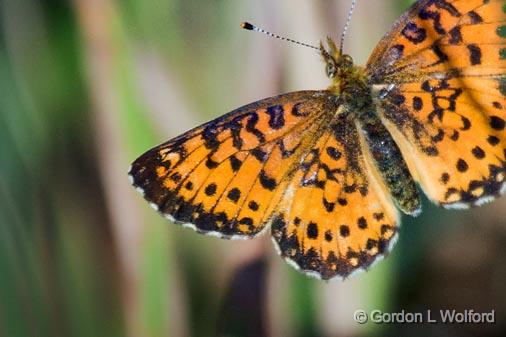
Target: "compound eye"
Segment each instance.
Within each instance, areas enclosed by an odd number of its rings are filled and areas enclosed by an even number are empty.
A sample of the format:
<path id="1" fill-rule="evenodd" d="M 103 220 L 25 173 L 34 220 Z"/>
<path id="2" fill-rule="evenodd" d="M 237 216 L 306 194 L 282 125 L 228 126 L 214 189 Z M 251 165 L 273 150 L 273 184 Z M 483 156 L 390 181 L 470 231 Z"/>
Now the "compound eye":
<path id="1" fill-rule="evenodd" d="M 335 64 L 332 62 L 328 62 L 326 66 L 326 73 L 329 78 L 334 78 L 336 75 L 337 70 Z"/>

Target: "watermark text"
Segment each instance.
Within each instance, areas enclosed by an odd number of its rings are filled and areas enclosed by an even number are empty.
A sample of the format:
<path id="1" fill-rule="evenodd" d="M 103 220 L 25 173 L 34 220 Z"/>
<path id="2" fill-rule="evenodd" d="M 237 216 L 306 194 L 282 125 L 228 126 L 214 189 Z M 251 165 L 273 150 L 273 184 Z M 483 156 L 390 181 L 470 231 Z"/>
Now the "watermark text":
<path id="1" fill-rule="evenodd" d="M 476 311 L 472 309 L 460 311 L 451 309 L 431 310 L 416 312 L 412 312 L 404 310 L 396 312 L 386 312 L 379 310 L 375 310 L 367 311 L 360 309 L 355 311 L 353 317 L 356 322 L 362 324 L 369 322 L 380 324 L 408 324 L 431 323 L 462 324 L 486 324 L 495 323 L 495 310 L 484 312 Z"/>

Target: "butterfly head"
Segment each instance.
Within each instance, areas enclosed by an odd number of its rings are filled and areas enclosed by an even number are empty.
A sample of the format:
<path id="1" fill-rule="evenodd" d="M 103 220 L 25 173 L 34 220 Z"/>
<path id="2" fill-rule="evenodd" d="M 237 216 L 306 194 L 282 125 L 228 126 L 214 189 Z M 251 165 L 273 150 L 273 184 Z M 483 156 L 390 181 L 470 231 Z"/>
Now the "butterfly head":
<path id="1" fill-rule="evenodd" d="M 355 65 L 351 56 L 346 54 L 343 54 L 332 39 L 329 36 L 327 39 L 328 49 L 326 49 L 322 42 L 320 45 L 320 52 L 326 65 L 326 74 L 332 81 L 331 89 L 338 94 L 343 91 L 344 87 L 357 82 L 358 81 L 365 79 L 362 68 Z"/>

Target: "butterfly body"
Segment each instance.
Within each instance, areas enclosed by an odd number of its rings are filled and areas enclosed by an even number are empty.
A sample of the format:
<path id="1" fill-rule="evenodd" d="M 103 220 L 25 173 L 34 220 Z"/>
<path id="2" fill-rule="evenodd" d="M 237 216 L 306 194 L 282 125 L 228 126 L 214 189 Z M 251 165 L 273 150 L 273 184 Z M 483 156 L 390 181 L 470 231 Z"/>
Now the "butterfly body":
<path id="1" fill-rule="evenodd" d="M 135 160 L 129 172 L 132 182 L 155 209 L 172 221 L 206 234 L 227 238 L 251 238 L 270 228 L 273 240 L 281 255 L 292 265 L 310 275 L 325 279 L 344 277 L 368 267 L 387 253 L 396 240 L 399 224 L 398 209 L 409 215 L 416 215 L 421 211 L 418 184 L 429 198 L 437 204 L 450 208 L 465 208 L 493 200 L 506 190 L 506 6 L 503 0 L 419 0 L 395 25 L 379 44 L 365 67 L 358 66 L 328 38 L 328 51 L 321 44 L 320 49 L 331 83 L 327 90 L 294 92 L 261 100 L 235 110 L 150 150 Z"/>
<path id="2" fill-rule="evenodd" d="M 343 108 L 340 112 L 346 114 L 346 118 L 355 122 L 364 139 L 361 145 L 368 154 L 371 161 L 370 170 L 377 169 L 381 180 L 386 186 L 399 208 L 408 214 L 415 215 L 419 213 L 421 205 L 416 185 L 403 159 L 401 152 L 390 134 L 380 119 L 376 102 L 384 92 L 375 90 L 365 67 L 355 65 L 351 56 L 340 53 L 332 39 L 328 38 L 329 51 L 325 50 L 321 43 L 320 51 L 325 62 L 327 75 L 333 82 L 328 89 Z M 338 128 L 333 132 L 339 132 Z"/>

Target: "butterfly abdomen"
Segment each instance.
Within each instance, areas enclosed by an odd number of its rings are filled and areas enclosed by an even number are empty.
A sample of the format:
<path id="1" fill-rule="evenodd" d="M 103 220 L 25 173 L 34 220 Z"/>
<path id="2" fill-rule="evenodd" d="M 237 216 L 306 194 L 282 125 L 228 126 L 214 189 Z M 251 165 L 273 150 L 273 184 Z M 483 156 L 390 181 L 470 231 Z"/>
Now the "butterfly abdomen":
<path id="1" fill-rule="evenodd" d="M 366 149 L 365 153 L 368 153 L 381 178 L 388 189 L 390 194 L 401 210 L 407 214 L 415 215 L 419 213 L 421 208 L 419 193 L 412 177 L 397 145 L 377 115 L 373 112 L 374 106 L 370 105 L 368 110 L 357 115 L 357 122 L 362 132 Z"/>
<path id="2" fill-rule="evenodd" d="M 374 101 L 371 86 L 367 84 L 364 78 L 350 76 L 346 85 L 341 91 L 340 100 L 344 103 L 344 107 L 345 114 L 356 120 L 358 129 L 362 131 L 364 152 L 371 162 L 371 169 L 376 168 L 379 178 L 384 184 L 389 193 L 396 202 L 400 209 L 406 213 L 414 215 L 419 213 L 421 205 L 418 190 L 399 149 L 389 132 L 379 118 L 376 112 L 377 108 Z"/>

